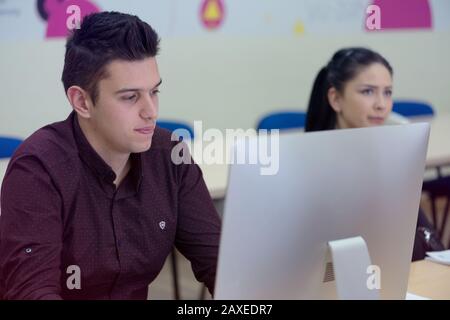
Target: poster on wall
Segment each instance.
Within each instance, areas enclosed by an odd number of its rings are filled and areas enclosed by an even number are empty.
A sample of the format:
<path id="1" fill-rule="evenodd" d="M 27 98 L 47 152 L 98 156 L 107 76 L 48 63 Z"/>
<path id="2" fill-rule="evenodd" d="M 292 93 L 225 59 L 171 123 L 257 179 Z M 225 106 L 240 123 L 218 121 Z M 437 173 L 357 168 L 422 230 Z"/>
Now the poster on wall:
<path id="1" fill-rule="evenodd" d="M 306 34 L 321 35 L 351 35 L 368 32 L 406 32 L 411 30 L 442 31 L 450 31 L 450 0 L 348 0 L 344 1 L 330 0 L 204 0 L 85 0 L 0 0 L 0 41 L 47 40 L 66 37 L 69 31 L 78 26 L 81 19 L 90 13 L 102 11 L 117 11 L 135 14 L 152 25 L 162 37 L 192 37 L 216 35 L 239 37 L 301 36 Z"/>

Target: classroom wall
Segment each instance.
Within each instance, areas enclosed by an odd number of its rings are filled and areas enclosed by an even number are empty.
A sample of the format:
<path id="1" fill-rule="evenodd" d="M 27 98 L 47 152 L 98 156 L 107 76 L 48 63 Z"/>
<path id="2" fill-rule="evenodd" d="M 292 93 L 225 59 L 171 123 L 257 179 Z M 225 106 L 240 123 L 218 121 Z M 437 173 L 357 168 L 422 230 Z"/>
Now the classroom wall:
<path id="1" fill-rule="evenodd" d="M 187 121 L 202 120 L 204 128 L 253 128 L 261 116 L 270 111 L 286 109 L 305 110 L 315 75 L 337 49 L 347 46 L 367 46 L 380 52 L 390 61 L 394 68 L 394 97 L 427 100 L 434 106 L 438 113 L 450 113 L 450 82 L 448 78 L 450 71 L 450 30 L 442 27 L 435 30 L 405 30 L 385 32 L 325 33 L 303 33 L 299 35 L 278 33 L 248 32 L 241 35 L 231 33 L 216 33 L 185 35 L 162 35 L 161 50 L 158 60 L 163 83 L 160 98 L 160 118 L 183 119 Z M 63 65 L 64 39 L 43 40 L 0 41 L 0 133 L 25 137 L 47 123 L 64 119 L 72 109 L 66 99 L 60 79 Z"/>

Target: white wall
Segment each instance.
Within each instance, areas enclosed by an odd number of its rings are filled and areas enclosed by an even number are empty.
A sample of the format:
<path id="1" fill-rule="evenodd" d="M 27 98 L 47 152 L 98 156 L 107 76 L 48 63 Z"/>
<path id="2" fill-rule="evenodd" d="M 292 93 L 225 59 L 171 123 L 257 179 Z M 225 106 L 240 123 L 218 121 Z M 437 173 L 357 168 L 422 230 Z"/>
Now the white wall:
<path id="1" fill-rule="evenodd" d="M 448 32 L 422 32 L 388 32 L 336 37 L 312 35 L 264 38 L 212 36 L 208 37 L 162 39 L 162 49 L 158 59 L 163 82 L 160 104 L 160 116 L 166 118 L 177 118 L 189 121 L 204 120 L 204 127 L 229 128 L 243 128 L 254 127 L 260 116 L 272 110 L 287 108 L 304 109 L 307 104 L 313 80 L 317 72 L 337 49 L 346 46 L 368 46 L 382 53 L 394 66 L 394 97 L 399 98 L 410 98 L 426 100 L 432 103 L 438 113 L 450 113 L 450 44 Z M 64 119 L 71 110 L 65 97 L 60 79 L 63 65 L 64 40 L 15 43 L 7 42 L 0 44 L 0 133 L 25 137 L 47 123 Z"/>

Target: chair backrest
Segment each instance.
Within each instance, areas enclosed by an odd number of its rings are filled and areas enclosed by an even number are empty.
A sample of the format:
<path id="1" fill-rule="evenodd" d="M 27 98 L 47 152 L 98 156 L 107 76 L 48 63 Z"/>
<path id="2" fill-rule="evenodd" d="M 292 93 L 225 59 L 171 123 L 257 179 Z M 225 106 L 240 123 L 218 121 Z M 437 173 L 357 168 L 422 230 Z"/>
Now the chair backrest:
<path id="1" fill-rule="evenodd" d="M 10 158 L 13 154 L 16 149 L 22 142 L 22 140 L 16 138 L 0 136 L 0 158 Z"/>
<path id="2" fill-rule="evenodd" d="M 183 134 L 182 130 L 180 133 L 179 131 L 179 135 L 183 140 L 186 139 L 193 139 L 194 137 L 194 131 L 192 127 L 188 124 L 184 122 L 179 121 L 165 120 L 157 120 L 157 126 L 168 130 L 173 132 L 174 131 L 178 129 L 182 129 L 186 130 L 185 134 Z"/>
<path id="3" fill-rule="evenodd" d="M 393 106 L 393 111 L 397 113 L 406 117 L 430 117 L 434 116 L 434 111 L 431 105 L 425 102 L 420 101 L 406 100 L 395 100 Z"/>
<path id="4" fill-rule="evenodd" d="M 306 113 L 299 111 L 288 111 L 286 112 L 277 112 L 271 113 L 263 117 L 259 122 L 257 126 L 257 130 L 264 129 L 268 130 L 275 129 L 283 130 L 288 129 L 302 129 L 305 127 L 306 119 Z"/>

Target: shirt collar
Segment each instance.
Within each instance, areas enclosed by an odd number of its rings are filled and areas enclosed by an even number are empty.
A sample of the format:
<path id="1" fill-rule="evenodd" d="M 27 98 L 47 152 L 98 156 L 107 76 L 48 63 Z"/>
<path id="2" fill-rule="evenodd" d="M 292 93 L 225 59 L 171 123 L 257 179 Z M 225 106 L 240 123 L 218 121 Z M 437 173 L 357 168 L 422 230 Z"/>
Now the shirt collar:
<path id="1" fill-rule="evenodd" d="M 81 127 L 80 127 L 76 113 L 73 111 L 70 116 L 72 120 L 74 135 L 80 157 L 91 170 L 102 180 L 112 184 L 117 177 L 111 167 L 107 164 L 93 148 L 90 144 L 82 131 Z M 133 184 L 137 191 L 140 185 L 143 176 L 142 153 L 132 153 L 130 156 L 130 164 L 131 166 L 128 175 L 131 175 Z"/>

